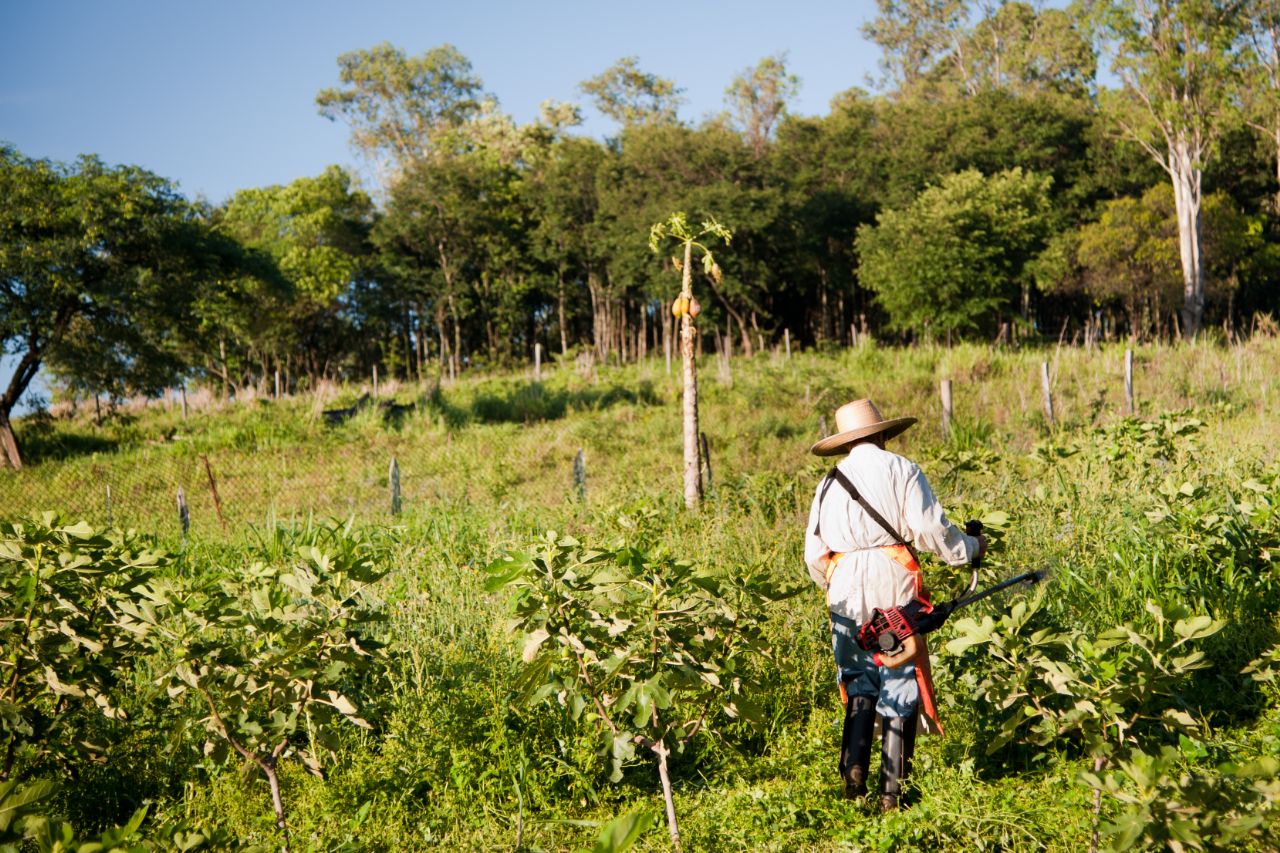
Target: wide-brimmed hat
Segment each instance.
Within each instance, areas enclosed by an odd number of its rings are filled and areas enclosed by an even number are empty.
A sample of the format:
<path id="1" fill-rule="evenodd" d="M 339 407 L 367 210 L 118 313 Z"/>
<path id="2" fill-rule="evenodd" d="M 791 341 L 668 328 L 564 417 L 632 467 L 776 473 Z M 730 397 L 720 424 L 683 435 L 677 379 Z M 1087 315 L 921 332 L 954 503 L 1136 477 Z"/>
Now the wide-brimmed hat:
<path id="1" fill-rule="evenodd" d="M 895 437 L 917 422 L 915 417 L 907 417 L 885 420 L 875 405 L 868 399 L 861 399 L 843 405 L 835 412 L 836 433 L 820 440 L 811 447 L 811 452 L 820 456 L 836 455 L 847 449 L 849 445 L 860 439 L 879 434 L 886 440 Z"/>

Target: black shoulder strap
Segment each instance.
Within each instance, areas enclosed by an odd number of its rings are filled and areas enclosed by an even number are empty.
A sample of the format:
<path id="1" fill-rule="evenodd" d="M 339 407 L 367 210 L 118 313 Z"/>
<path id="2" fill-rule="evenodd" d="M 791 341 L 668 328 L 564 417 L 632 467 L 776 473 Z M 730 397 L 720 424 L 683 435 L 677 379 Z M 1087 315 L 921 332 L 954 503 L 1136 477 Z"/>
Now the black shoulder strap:
<path id="1" fill-rule="evenodd" d="M 899 544 L 907 544 L 898 533 L 877 510 L 866 501 L 846 475 L 835 466 L 828 475 L 819 496 L 818 520 L 813 533 L 821 539 L 820 524 L 821 505 L 832 483 L 837 481 L 846 490 L 853 499 L 857 501 L 868 515 L 893 537 L 894 541 Z"/>

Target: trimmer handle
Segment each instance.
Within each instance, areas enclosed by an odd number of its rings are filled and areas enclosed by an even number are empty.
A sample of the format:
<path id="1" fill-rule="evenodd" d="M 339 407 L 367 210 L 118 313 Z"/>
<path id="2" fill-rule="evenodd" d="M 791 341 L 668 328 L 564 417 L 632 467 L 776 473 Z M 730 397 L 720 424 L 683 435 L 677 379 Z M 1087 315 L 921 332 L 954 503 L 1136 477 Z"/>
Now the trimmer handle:
<path id="1" fill-rule="evenodd" d="M 972 519 L 967 521 L 964 528 L 967 535 L 974 537 L 980 536 L 985 528 L 980 520 Z M 981 564 L 981 557 L 975 557 L 970 564 L 974 569 L 980 568 Z"/>

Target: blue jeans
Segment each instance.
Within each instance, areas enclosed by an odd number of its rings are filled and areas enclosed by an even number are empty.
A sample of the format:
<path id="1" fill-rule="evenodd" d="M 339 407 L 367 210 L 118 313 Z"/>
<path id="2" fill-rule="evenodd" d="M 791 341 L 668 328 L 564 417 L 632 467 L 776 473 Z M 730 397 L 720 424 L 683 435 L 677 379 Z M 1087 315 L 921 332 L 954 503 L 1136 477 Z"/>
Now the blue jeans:
<path id="1" fill-rule="evenodd" d="M 920 696 L 913 662 L 893 669 L 875 664 L 872 652 L 861 649 L 856 642 L 857 626 L 851 619 L 832 611 L 831 618 L 833 648 L 839 682 L 843 684 L 849 696 L 864 696 L 876 698 L 876 713 L 883 717 L 905 717 L 911 715 L 919 704 Z"/>

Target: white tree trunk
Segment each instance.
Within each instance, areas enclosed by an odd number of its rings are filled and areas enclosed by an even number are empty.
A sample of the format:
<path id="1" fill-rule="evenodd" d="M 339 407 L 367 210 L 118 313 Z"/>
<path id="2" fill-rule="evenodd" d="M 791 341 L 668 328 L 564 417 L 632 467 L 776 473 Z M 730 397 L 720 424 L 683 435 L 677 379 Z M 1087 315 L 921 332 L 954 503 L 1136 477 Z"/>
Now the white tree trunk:
<path id="1" fill-rule="evenodd" d="M 1170 172 L 1173 184 L 1179 236 L 1179 244 L 1184 286 L 1184 302 L 1182 310 L 1182 335 L 1189 340 L 1195 337 L 1201 326 L 1205 302 L 1205 296 L 1201 250 L 1201 170 L 1195 166 L 1187 141 L 1181 138 L 1170 146 L 1169 157 Z"/>

